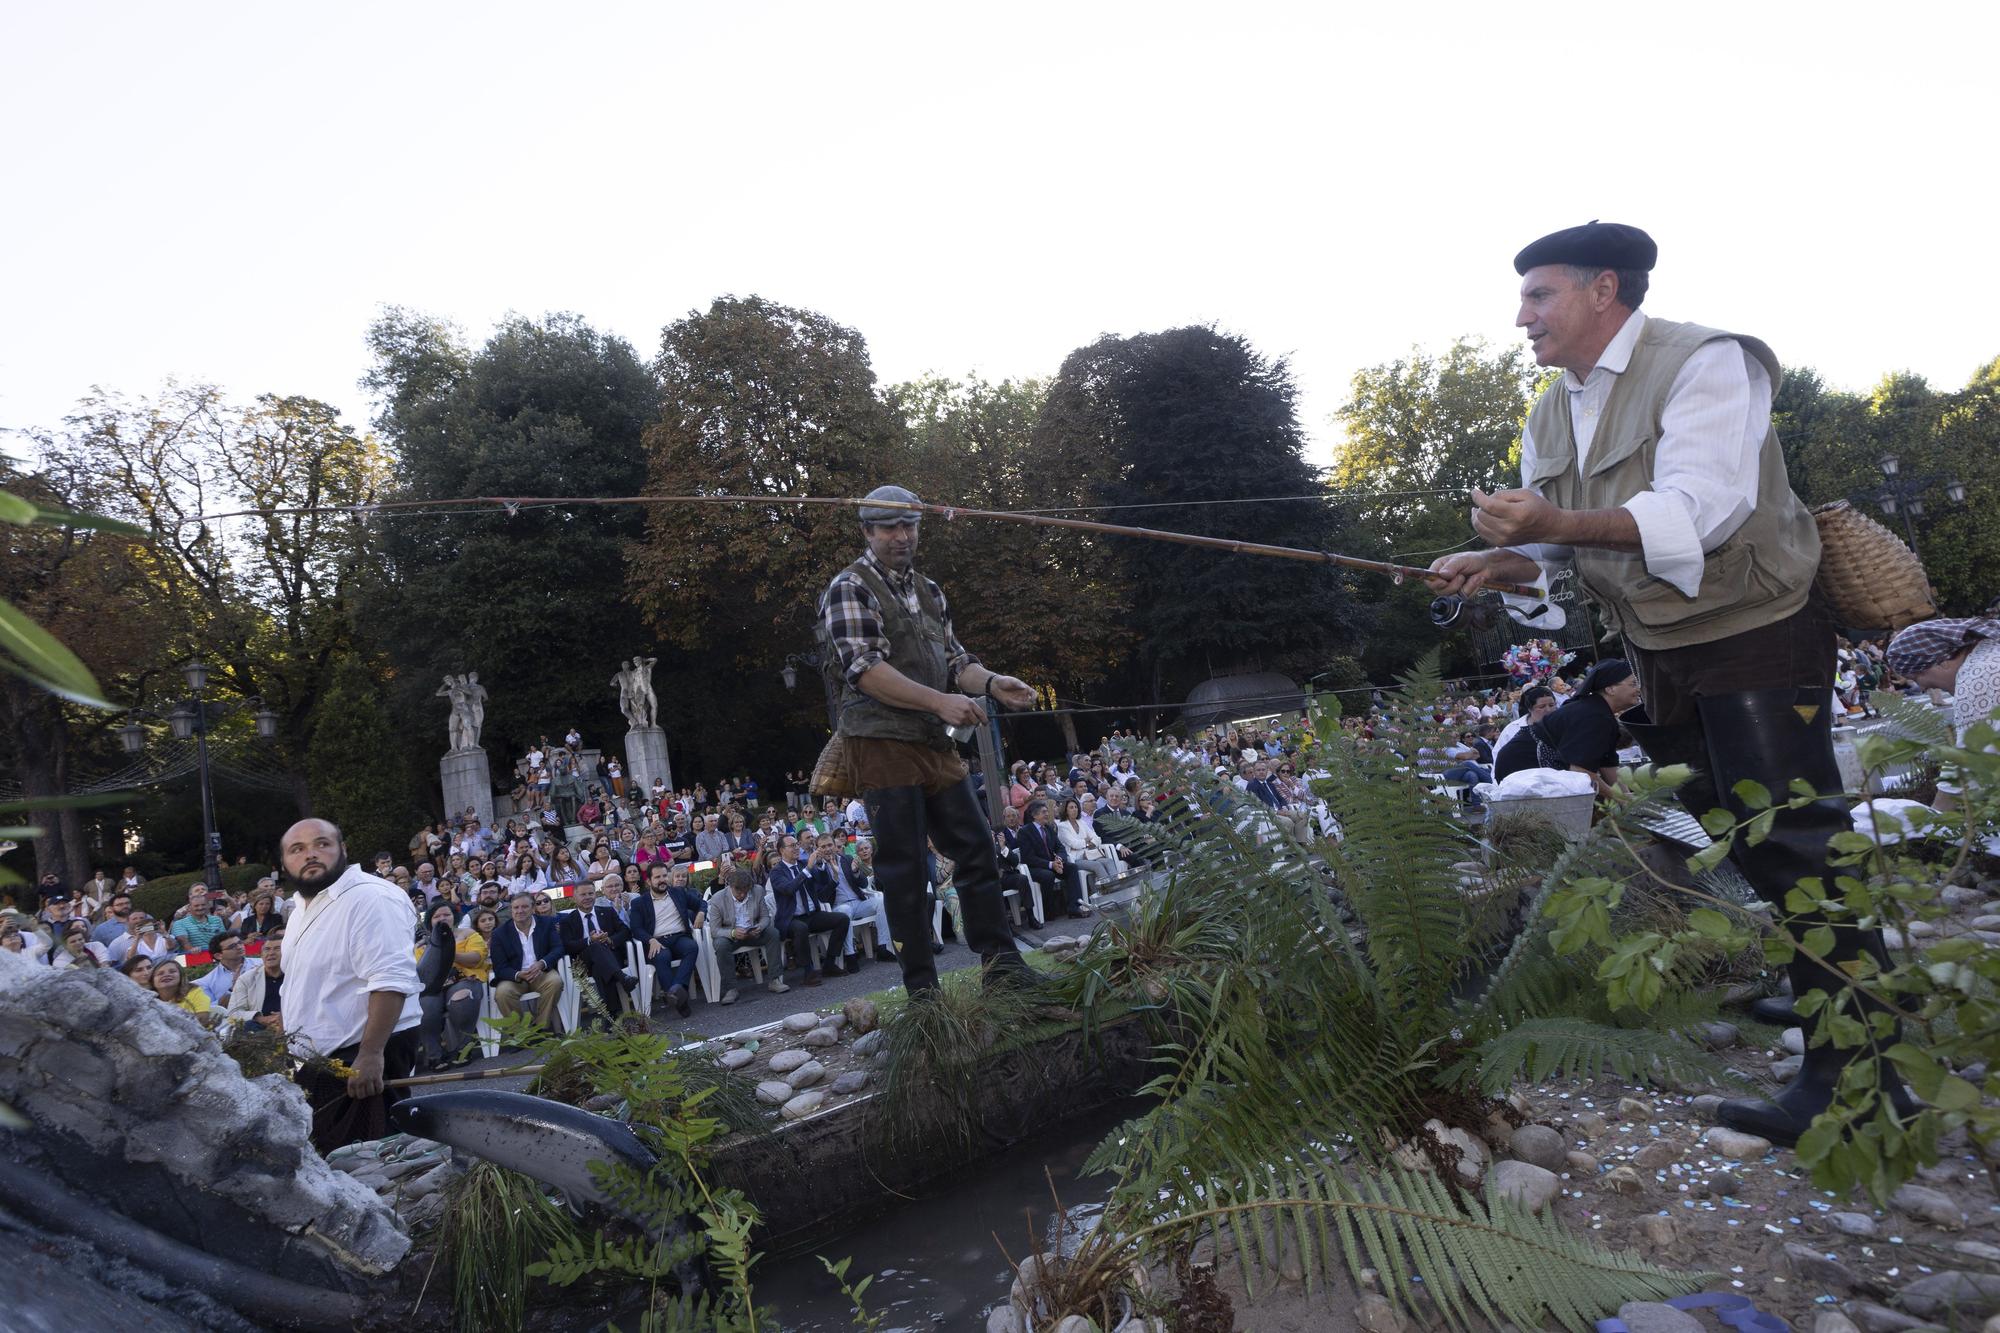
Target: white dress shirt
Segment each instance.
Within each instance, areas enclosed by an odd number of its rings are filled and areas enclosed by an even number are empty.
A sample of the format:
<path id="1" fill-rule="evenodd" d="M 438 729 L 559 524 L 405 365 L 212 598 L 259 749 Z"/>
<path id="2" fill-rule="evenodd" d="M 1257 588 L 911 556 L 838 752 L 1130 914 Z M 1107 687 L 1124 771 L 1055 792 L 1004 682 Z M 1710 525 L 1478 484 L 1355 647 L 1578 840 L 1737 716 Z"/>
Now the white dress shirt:
<path id="1" fill-rule="evenodd" d="M 1665 400 L 1651 486 L 1623 504 L 1637 524 L 1646 571 L 1693 597 L 1699 593 L 1705 556 L 1733 535 L 1758 504 L 1760 450 L 1768 427 L 1774 387 L 1762 363 L 1733 339 L 1721 339 L 1699 346 L 1680 370 Z M 1644 328 L 1645 314 L 1634 310 L 1584 379 L 1565 369 L 1561 383 L 1569 397 L 1578 471 L 1585 471 L 1599 417 Z M 1546 565 L 1571 559 L 1570 547 L 1541 544 L 1517 547 L 1520 552 Z M 1522 477 L 1532 476 L 1536 447 L 1531 432 L 1523 428 Z"/>
<path id="2" fill-rule="evenodd" d="M 284 1013 L 286 1033 L 299 1035 L 313 1050 L 325 1056 L 359 1041 L 365 1025 L 371 992 L 400 992 L 405 998 L 393 1032 L 416 1026 L 421 1016 L 413 943 L 418 916 L 404 890 L 351 864 L 338 880 L 309 899 L 302 895 L 289 919 L 284 946 Z"/>

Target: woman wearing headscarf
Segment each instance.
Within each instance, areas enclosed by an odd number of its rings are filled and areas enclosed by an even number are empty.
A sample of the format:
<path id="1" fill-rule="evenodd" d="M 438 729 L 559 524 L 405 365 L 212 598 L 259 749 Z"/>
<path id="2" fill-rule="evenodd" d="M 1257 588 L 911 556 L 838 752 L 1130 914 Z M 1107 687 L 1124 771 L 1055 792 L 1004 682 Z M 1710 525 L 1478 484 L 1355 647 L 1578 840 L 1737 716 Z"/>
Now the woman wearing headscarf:
<path id="1" fill-rule="evenodd" d="M 1616 781 L 1619 716 L 1640 702 L 1640 683 L 1627 660 L 1613 658 L 1600 661 L 1586 674 L 1570 701 L 1542 718 L 1521 728 L 1496 757 L 1495 779 L 1499 780 L 1524 769 L 1545 768 L 1589 773 L 1600 791 L 1609 790 Z"/>
<path id="2" fill-rule="evenodd" d="M 1904 628 L 1891 640 L 1886 653 L 1888 668 L 1925 688 L 1953 693 L 1956 741 L 1963 747 L 1971 725 L 1988 721 L 2000 704 L 2000 617 L 1991 616 L 1929 620 Z M 1948 810 L 1954 807 L 1958 788 L 1939 782 L 1937 807 Z"/>

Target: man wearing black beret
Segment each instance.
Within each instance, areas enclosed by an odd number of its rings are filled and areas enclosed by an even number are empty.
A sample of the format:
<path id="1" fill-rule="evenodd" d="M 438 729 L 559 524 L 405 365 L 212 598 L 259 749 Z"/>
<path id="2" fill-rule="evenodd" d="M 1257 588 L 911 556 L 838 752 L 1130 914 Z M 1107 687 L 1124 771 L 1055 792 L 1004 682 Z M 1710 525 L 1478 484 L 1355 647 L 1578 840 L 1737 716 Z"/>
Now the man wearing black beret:
<path id="1" fill-rule="evenodd" d="M 1594 221 L 1540 238 L 1514 257 L 1521 281 L 1518 319 L 1540 365 L 1564 371 L 1532 408 L 1522 436 L 1522 488 L 1489 495 L 1474 490 L 1473 527 L 1494 549 L 1445 557 L 1433 563 L 1432 585 L 1445 592 L 1471 593 L 1490 580 L 1536 583 L 1545 565 L 1573 561 L 1579 583 L 1623 642 L 1641 683 L 1643 706 L 1622 719 L 1654 762 L 1696 768 L 1680 797 L 1697 816 L 1722 803 L 1747 818 L 1733 787 L 1750 778 L 1782 801 L 1797 778 L 1827 796 L 1843 791 L 1829 732 L 1836 627 L 1813 586 L 1821 549 L 1815 522 L 1790 487 L 1769 410 L 1782 370 L 1770 349 L 1756 338 L 1641 314 L 1658 247 L 1636 226 Z M 1770 835 L 1754 846 L 1739 837 L 1734 859 L 1762 898 L 1779 906 L 1802 877 L 1832 881 L 1826 863 L 1828 837 L 1850 826 L 1844 803 L 1824 798 L 1800 809 L 1779 811 Z M 1809 1045 L 1800 1074 L 1773 1100 L 1725 1101 L 1719 1119 L 1733 1127 L 1790 1145 L 1829 1104 L 1842 1069 L 1858 1052 Z M 1888 967 L 1879 932 L 1836 923 L 1833 946 L 1821 956 L 1836 968 L 1865 954 Z M 1819 988 L 1837 997 L 1843 976 L 1800 954 L 1789 969 L 1795 995 Z M 1910 1102 L 1885 1061 L 1880 1082 L 1905 1114 Z M 1795 936 L 1827 920 L 1790 917 Z"/>

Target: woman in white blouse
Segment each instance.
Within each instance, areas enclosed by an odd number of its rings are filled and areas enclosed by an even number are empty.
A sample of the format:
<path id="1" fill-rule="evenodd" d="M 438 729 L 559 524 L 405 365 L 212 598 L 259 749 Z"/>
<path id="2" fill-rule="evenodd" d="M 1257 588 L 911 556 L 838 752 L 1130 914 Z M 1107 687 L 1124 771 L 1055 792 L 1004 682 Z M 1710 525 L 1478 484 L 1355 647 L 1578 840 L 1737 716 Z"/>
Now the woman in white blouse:
<path id="1" fill-rule="evenodd" d="M 1116 879 L 1118 872 L 1118 864 L 1113 853 L 1100 839 L 1092 826 L 1083 819 L 1081 803 L 1072 796 L 1060 804 L 1061 816 L 1056 825 L 1056 832 L 1066 861 L 1090 873 L 1101 883 Z"/>

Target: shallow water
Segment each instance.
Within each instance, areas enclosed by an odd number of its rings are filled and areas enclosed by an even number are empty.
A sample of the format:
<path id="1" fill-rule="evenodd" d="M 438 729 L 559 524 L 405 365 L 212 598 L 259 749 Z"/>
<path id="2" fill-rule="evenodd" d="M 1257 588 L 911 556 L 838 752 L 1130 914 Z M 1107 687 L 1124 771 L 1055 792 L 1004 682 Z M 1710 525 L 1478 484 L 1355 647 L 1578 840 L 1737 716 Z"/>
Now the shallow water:
<path id="1" fill-rule="evenodd" d="M 1031 1226 L 1047 1249 L 1056 1247 L 1050 1177 L 1077 1233 L 1094 1226 L 1111 1183 L 1110 1176 L 1078 1177 L 1077 1171 L 1107 1131 L 1138 1113 L 1143 1103 L 1123 1100 L 1080 1117 L 962 1171 L 927 1196 L 898 1204 L 853 1230 L 812 1242 L 790 1254 L 769 1256 L 754 1270 L 758 1304 L 774 1316 L 783 1333 L 832 1333 L 853 1328 L 853 1309 L 816 1256 L 851 1257 L 848 1281 L 875 1276 L 863 1300 L 871 1314 L 885 1316 L 884 1333 L 929 1333 L 933 1330 L 981 1330 L 989 1307 L 1005 1300 L 1014 1275 L 994 1234 L 1017 1262 L 1031 1252 Z"/>

